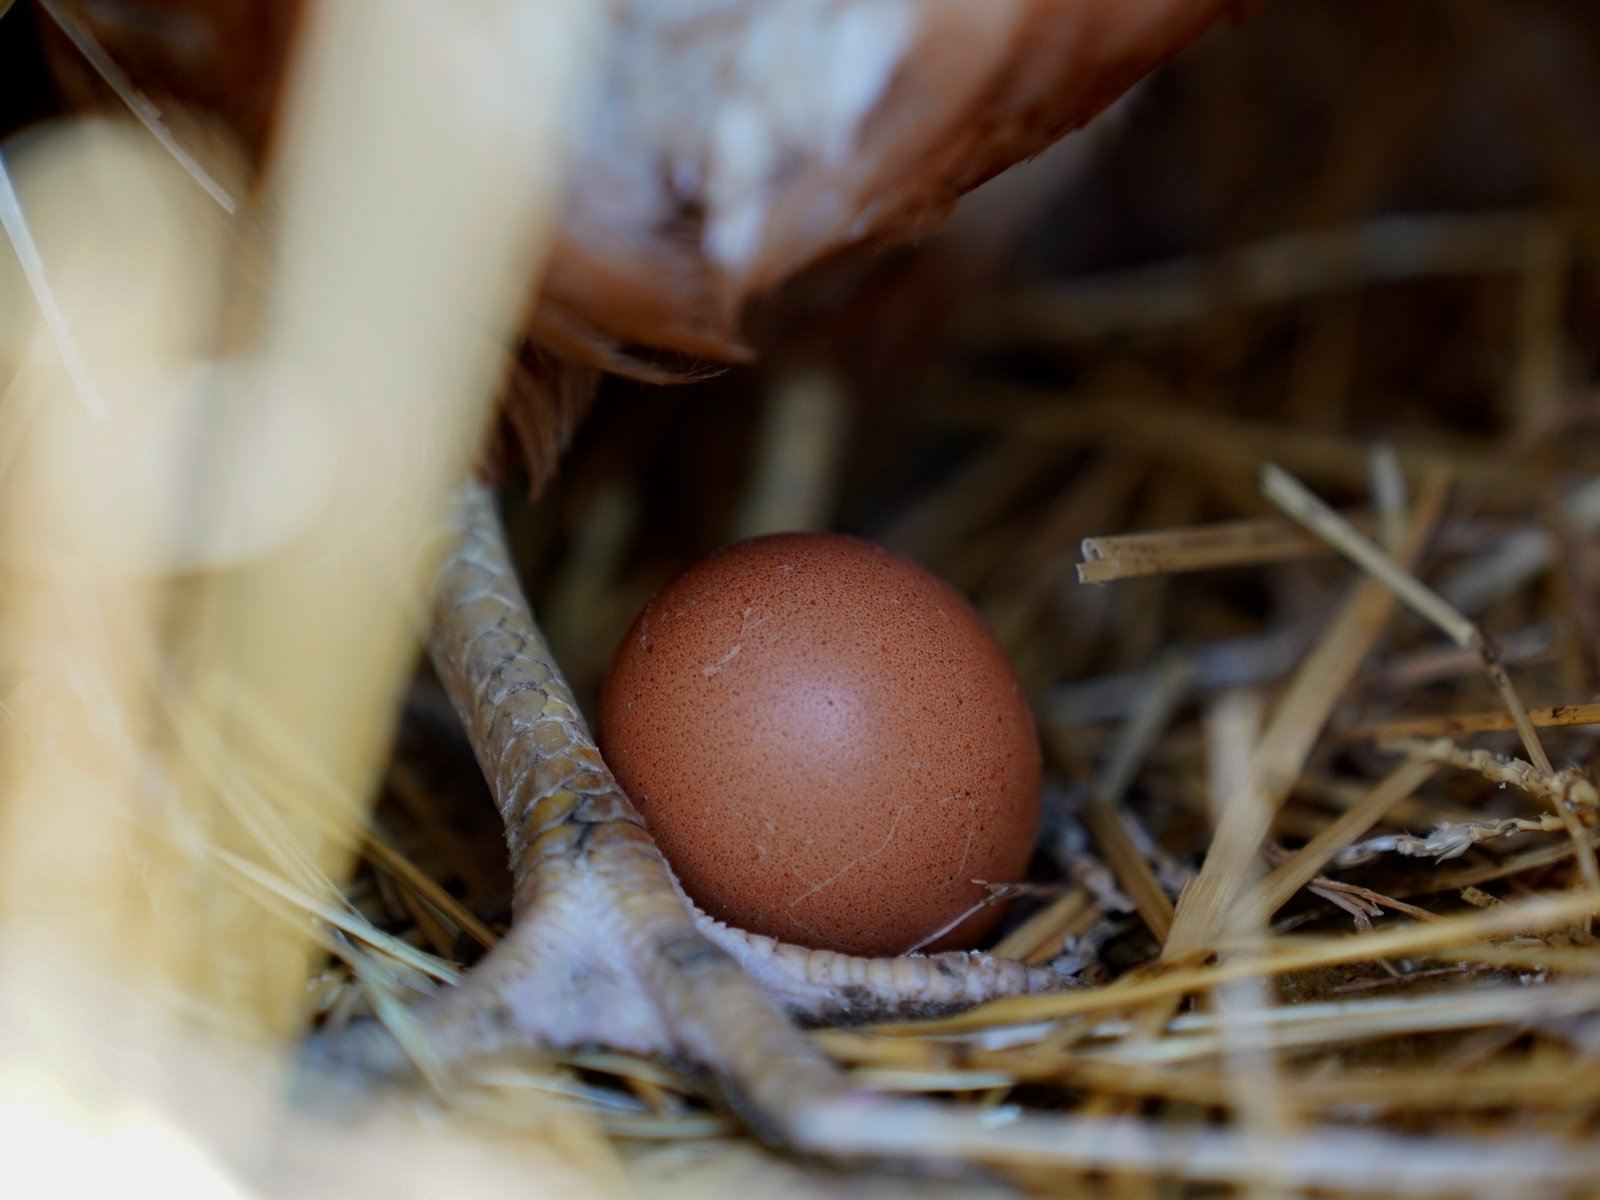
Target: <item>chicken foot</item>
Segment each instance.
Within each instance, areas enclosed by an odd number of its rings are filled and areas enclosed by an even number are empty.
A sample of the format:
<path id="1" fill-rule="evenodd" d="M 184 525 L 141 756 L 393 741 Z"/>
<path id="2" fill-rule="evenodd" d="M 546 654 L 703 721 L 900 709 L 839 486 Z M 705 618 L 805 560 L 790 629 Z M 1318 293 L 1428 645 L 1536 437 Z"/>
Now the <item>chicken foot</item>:
<path id="1" fill-rule="evenodd" d="M 699 1077 L 765 1141 L 792 1146 L 818 1106 L 889 1103 L 856 1088 L 814 1047 L 790 1018 L 816 1023 L 937 1015 L 1002 996 L 1072 987 L 1075 981 L 1048 969 L 971 952 L 870 959 L 784 944 L 715 922 L 688 902 L 637 811 L 608 771 L 519 589 L 489 493 L 476 485 L 463 493 L 458 509 L 459 542 L 444 564 L 436 590 L 431 657 L 464 723 L 504 821 L 513 875 L 513 929 L 464 981 L 417 1006 L 412 1021 L 430 1059 L 445 1065 L 516 1048 L 568 1049 L 597 1046 L 666 1056 Z M 319 1035 L 313 1059 L 379 1074 L 404 1072 L 411 1059 L 381 1023 L 369 1021 Z"/>

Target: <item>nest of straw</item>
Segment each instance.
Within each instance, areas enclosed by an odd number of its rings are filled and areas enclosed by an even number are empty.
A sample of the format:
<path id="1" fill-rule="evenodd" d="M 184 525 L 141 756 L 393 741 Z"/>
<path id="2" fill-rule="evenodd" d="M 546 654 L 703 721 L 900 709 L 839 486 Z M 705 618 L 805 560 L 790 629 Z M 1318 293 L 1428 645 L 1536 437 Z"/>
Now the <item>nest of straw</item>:
<path id="1" fill-rule="evenodd" d="M 546 495 L 508 501 L 534 604 L 579 695 L 593 697 L 620 633 L 650 592 L 703 551 L 774 522 L 859 531 L 919 559 L 973 596 L 1012 656 L 1034 700 L 1047 760 L 1046 829 L 1030 876 L 995 892 L 1016 902 L 994 950 L 1036 962 L 1073 959 L 1092 990 L 1010 1000 L 935 1023 L 813 1032 L 864 1086 L 939 1097 L 992 1115 L 993 1138 L 958 1150 L 996 1191 L 1071 1195 L 1092 1184 L 1152 1195 L 1158 1183 L 1402 1194 L 1581 1190 L 1600 1111 L 1600 958 L 1591 923 L 1599 904 L 1600 444 L 1595 442 L 1600 293 L 1600 22 L 1586 3 L 1282 1 L 1244 28 L 1217 33 L 1116 114 L 1088 157 L 1009 210 L 1025 215 L 1000 244 L 954 235 L 907 254 L 814 271 L 761 315 L 766 365 L 671 391 L 610 384 Z M 371 828 L 337 833 L 360 858 L 342 908 L 253 868 L 233 885 L 323 923 L 332 954 L 313 982 L 316 1020 L 340 1021 L 453 980 L 504 932 L 509 894 L 496 818 L 442 696 L 425 674 L 413 683 Z M 903 1186 L 871 1170 L 799 1167 L 770 1158 L 668 1063 L 600 1052 L 484 1065 L 452 1096 L 417 1100 L 435 1119 L 497 1138 L 532 1131 L 642 1192 L 874 1194 Z M 892 1157 L 913 1162 L 948 1130 L 883 1130 Z M 384 970 L 381 986 L 338 951 L 351 938 Z"/>
<path id="2" fill-rule="evenodd" d="M 873 536 L 920 559 L 973 594 L 1032 688 L 1049 762 L 1047 837 L 999 951 L 1036 961 L 1076 955 L 1095 991 L 1008 1002 L 935 1024 L 815 1033 L 866 1084 L 984 1107 L 1147 1118 L 1174 1141 L 1150 1146 L 1154 1173 L 1196 1128 L 1248 1134 L 1259 1181 L 1314 1182 L 1326 1136 L 1373 1160 L 1365 1187 L 1465 1186 L 1466 1163 L 1490 1191 L 1532 1182 L 1539 1141 L 1578 1142 L 1593 1132 L 1598 959 L 1589 925 L 1600 812 L 1593 782 L 1597 637 L 1593 420 L 1596 91 L 1581 70 L 1600 50 L 1580 6 L 1421 5 L 1402 11 L 1288 3 L 1173 66 L 1124 112 L 1101 152 L 1022 229 L 1004 282 L 977 299 L 908 318 L 905 300 L 935 294 L 961 247 L 935 243 L 919 263 L 884 263 L 844 321 L 792 350 L 793 315 L 771 318 L 774 366 L 688 391 L 611 391 L 550 492 L 518 528 L 538 607 L 577 686 L 592 695 L 622 628 L 652 590 L 693 557 L 779 511 Z M 657 1064 L 581 1059 L 566 1064 L 602 1123 L 625 1137 L 712 1139 L 733 1135 Z M 1074 1185 L 1046 1148 L 1018 1148 L 1007 1174 L 1045 1193 Z M 377 869 L 364 877 L 374 916 L 416 933 L 405 896 Z M 396 798 L 445 766 L 435 741 L 396 762 Z M 474 899 L 502 891 L 497 863 L 489 875 L 445 874 Z M 391 807 L 406 846 L 453 844 Z M 1185 953 L 1221 929 L 1235 950 L 1210 963 Z M 434 931 L 431 949 L 456 957 L 465 938 Z M 908 321 L 937 323 L 937 337 L 906 335 Z M 830 274 L 799 285 L 831 296 Z"/>

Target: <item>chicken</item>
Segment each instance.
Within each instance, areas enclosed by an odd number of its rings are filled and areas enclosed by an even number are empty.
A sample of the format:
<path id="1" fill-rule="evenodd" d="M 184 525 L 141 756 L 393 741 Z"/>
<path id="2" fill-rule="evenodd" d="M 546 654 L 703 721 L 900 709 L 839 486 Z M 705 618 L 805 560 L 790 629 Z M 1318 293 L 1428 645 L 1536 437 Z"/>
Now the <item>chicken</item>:
<path id="1" fill-rule="evenodd" d="M 537 379 L 507 390 L 508 408 L 536 482 L 546 477 L 588 397 L 586 366 L 656 381 L 675 378 L 696 364 L 749 358 L 739 322 L 748 304 L 814 262 L 853 243 L 914 240 L 937 226 L 964 193 L 1086 123 L 1149 71 L 1224 16 L 1241 14 L 1262 0 L 938 0 L 613 0 L 611 46 L 595 110 L 575 162 L 567 211 L 527 325 Z M 273 111 L 304 9 L 300 0 L 264 6 L 249 0 L 43 0 L 64 29 L 88 36 L 156 102 L 197 106 L 226 123 L 259 158 L 270 153 Z M 54 38 L 54 58 L 69 93 L 85 103 L 106 97 L 103 82 L 69 36 Z"/>
<path id="2" fill-rule="evenodd" d="M 583 383 L 596 369 L 666 379 L 694 363 L 748 358 L 739 325 L 746 305 L 812 262 L 854 242 L 913 239 L 934 227 L 964 192 L 1075 129 L 1219 18 L 1245 6 L 1238 0 L 615 0 L 598 102 L 575 156 L 566 211 L 526 331 L 537 373 L 506 393 L 535 481 L 547 477 L 588 393 Z M 473 487 L 461 501 L 461 539 L 437 583 L 432 652 L 502 809 L 515 878 L 514 930 L 462 986 L 441 994 L 415 1015 L 430 1056 L 445 1063 L 521 1045 L 611 1044 L 672 1055 L 701 1069 L 754 1131 L 774 1143 L 819 1150 L 807 1131 L 820 1113 L 876 1103 L 855 1092 L 780 1013 L 815 1020 L 941 1012 L 996 996 L 1069 985 L 1050 971 L 973 954 L 867 960 L 781 945 L 709 922 L 683 896 L 638 814 L 611 778 L 519 592 L 486 491 Z M 270 156 L 274 107 L 300 6 L 211 0 L 40 0 L 61 31 L 55 61 L 70 92 L 88 104 L 102 88 L 90 55 L 102 49 L 143 93 L 199 106 L 221 118 L 258 157 Z M 313 1052 L 323 1064 L 401 1070 L 407 1059 L 380 1024 L 325 1033 Z"/>

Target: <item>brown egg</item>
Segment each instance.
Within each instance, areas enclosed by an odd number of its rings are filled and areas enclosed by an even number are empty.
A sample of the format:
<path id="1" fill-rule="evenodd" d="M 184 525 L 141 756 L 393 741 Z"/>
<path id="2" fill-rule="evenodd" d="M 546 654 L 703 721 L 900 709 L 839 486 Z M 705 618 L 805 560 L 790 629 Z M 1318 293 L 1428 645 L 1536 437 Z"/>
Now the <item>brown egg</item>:
<path id="1" fill-rule="evenodd" d="M 781 534 L 739 543 L 704 559 L 664 587 L 638 616 L 619 650 L 604 686 L 600 715 L 602 751 L 691 896 L 711 915 L 742 928 L 808 946 L 873 955 L 904 953 L 986 894 L 970 881 L 1015 881 L 1026 868 L 1036 832 L 1041 758 L 1029 707 L 1005 655 L 969 603 L 949 585 L 897 554 L 856 538 L 827 534 Z M 1000 910 L 990 906 L 938 941 L 936 948 L 970 947 L 995 924 Z"/>

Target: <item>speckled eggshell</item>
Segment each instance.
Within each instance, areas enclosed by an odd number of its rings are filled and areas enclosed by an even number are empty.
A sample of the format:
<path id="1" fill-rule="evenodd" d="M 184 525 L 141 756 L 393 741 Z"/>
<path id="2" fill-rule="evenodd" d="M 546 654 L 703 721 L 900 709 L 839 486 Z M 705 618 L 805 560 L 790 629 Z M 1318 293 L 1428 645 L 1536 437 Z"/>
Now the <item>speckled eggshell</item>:
<path id="1" fill-rule="evenodd" d="M 735 544 L 703 560 L 668 584 L 641 612 L 621 645 L 604 687 L 600 711 L 601 749 L 624 789 L 639 807 L 689 895 L 713 916 L 754 932 L 813 947 L 873 955 L 903 953 L 984 895 L 971 881 L 1016 881 L 1029 861 L 1037 824 L 1041 756 L 1029 707 L 1006 656 L 968 602 L 955 590 L 911 561 L 857 538 L 828 534 L 781 534 Z M 992 927 L 1000 911 L 991 906 L 940 940 L 933 949 L 970 948 Z"/>

